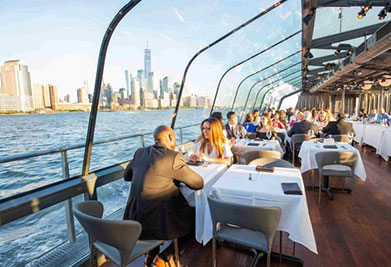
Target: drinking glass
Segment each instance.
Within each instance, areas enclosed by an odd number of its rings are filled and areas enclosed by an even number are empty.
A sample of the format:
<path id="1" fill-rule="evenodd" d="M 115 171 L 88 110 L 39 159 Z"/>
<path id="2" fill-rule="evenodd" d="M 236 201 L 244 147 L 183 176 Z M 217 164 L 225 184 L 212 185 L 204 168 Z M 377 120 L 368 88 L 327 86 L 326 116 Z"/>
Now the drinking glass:
<path id="1" fill-rule="evenodd" d="M 267 131 L 266 135 L 269 140 L 270 140 L 270 139 L 272 136 L 272 132 L 271 131 Z"/>
<path id="2" fill-rule="evenodd" d="M 351 142 L 352 142 L 354 137 L 353 132 L 348 132 L 347 135 L 350 141 Z"/>
<path id="3" fill-rule="evenodd" d="M 308 135 L 311 137 L 315 136 L 314 135 L 314 131 L 311 129 L 309 130 L 308 131 Z"/>

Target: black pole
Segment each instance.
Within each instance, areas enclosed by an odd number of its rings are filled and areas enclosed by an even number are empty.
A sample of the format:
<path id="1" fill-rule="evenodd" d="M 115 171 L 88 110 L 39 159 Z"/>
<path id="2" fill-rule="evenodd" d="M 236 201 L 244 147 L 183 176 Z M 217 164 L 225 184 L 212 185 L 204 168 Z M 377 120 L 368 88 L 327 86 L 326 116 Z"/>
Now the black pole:
<path id="1" fill-rule="evenodd" d="M 302 92 L 304 90 L 302 89 L 298 89 L 300 90 L 296 90 L 286 95 L 285 95 L 280 99 L 277 109 L 278 110 L 280 109 L 283 101 L 287 98 L 298 93 Z"/>
<path id="2" fill-rule="evenodd" d="M 224 72 L 220 79 L 219 80 L 214 98 L 210 113 L 211 115 L 213 112 L 213 111 L 217 98 L 218 93 L 223 79 L 228 72 L 235 68 L 252 59 L 266 52 L 280 44 L 288 40 L 303 31 L 301 30 L 298 31 L 286 37 L 266 48 L 257 53 L 242 61 L 232 66 Z"/>
<path id="3" fill-rule="evenodd" d="M 264 93 L 264 94 L 262 98 L 261 105 L 260 103 L 260 108 L 259 108 L 260 110 L 262 106 L 266 95 L 272 90 L 275 88 L 273 87 L 269 89 Z M 286 83 L 293 81 L 293 80 L 298 78 L 302 78 L 301 74 L 300 76 L 295 77 L 290 80 L 285 82 Z"/>
<path id="4" fill-rule="evenodd" d="M 132 0 L 125 5 L 115 16 L 109 25 L 106 31 L 101 44 L 99 55 L 93 96 L 90 115 L 85 148 L 84 158 L 83 162 L 82 175 L 84 176 L 88 175 L 89 171 L 91 157 L 91 153 L 95 129 L 97 112 L 99 104 L 99 100 L 105 61 L 108 46 L 112 35 L 116 27 L 125 15 L 137 5 L 142 0 Z"/>
<path id="5" fill-rule="evenodd" d="M 284 58 L 273 63 L 272 64 L 265 67 L 260 70 L 257 71 L 247 76 L 243 79 L 242 79 L 237 88 L 235 94 L 231 109 L 231 111 L 233 110 L 237 97 L 239 89 L 243 82 L 249 78 L 270 68 L 288 59 L 301 52 L 301 50 L 300 50 L 293 53 Z"/>
<path id="6" fill-rule="evenodd" d="M 195 59 L 199 55 L 206 50 L 220 42 L 243 28 L 269 12 L 279 6 L 283 3 L 287 1 L 288 0 L 280 0 L 257 15 L 241 25 L 231 31 L 210 44 L 198 51 L 191 59 L 188 63 L 186 67 L 183 75 L 180 89 L 176 105 L 175 110 L 172 116 L 171 128 L 174 129 L 176 120 L 178 113 L 182 94 L 188 70 L 190 66 Z"/>
<path id="7" fill-rule="evenodd" d="M 277 75 L 278 75 L 283 72 L 292 68 L 299 64 L 301 64 L 301 61 L 298 62 L 287 67 L 267 77 L 265 77 L 265 79 L 269 79 Z M 262 82 L 264 80 L 260 80 L 253 84 L 253 85 L 250 89 L 248 93 L 244 107 L 246 108 L 247 106 L 248 100 L 253 88 L 258 84 Z M 283 79 L 290 76 L 291 75 L 295 73 L 292 73 L 282 78 Z M 240 121 L 242 117 L 241 115 L 240 119 Z M 270 86 L 270 83 L 269 84 Z M 253 108 L 254 110 L 254 107 Z"/>

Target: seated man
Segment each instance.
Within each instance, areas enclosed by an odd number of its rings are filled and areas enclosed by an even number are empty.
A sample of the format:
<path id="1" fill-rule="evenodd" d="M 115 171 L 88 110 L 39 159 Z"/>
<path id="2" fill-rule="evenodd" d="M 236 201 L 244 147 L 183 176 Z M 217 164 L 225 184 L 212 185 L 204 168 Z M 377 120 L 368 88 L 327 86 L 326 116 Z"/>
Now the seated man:
<path id="1" fill-rule="evenodd" d="M 377 116 L 378 116 L 377 111 L 376 109 L 372 109 L 370 114 L 368 116 L 369 121 L 372 123 L 376 122 Z"/>
<path id="2" fill-rule="evenodd" d="M 230 139 L 237 137 L 245 137 L 246 135 L 246 131 L 242 125 L 238 124 L 238 120 L 236 115 L 235 112 L 231 111 L 227 113 L 227 124 L 226 122 L 225 127 L 227 134 L 227 138 Z"/>
<path id="3" fill-rule="evenodd" d="M 337 121 L 333 121 L 329 122 L 327 126 L 323 128 L 323 133 L 327 135 L 347 135 L 349 132 L 354 134 L 355 136 L 355 132 L 352 123 L 348 122 L 345 122 L 345 115 L 341 113 L 337 115 Z"/>
<path id="4" fill-rule="evenodd" d="M 304 117 L 304 119 L 303 120 L 299 122 L 295 122 L 292 127 L 288 132 L 287 135 L 290 137 L 295 134 L 308 134 L 309 129 L 310 130 L 313 130 L 314 134 L 317 135 L 318 135 L 318 129 L 317 125 L 313 124 L 311 121 L 312 115 L 310 111 L 305 111 L 303 115 Z"/>
<path id="5" fill-rule="evenodd" d="M 385 114 L 385 109 L 383 108 L 381 108 L 378 115 L 377 114 L 376 123 L 378 123 L 379 124 L 384 122 L 382 121 L 386 121 L 386 122 L 389 126 L 391 118 L 390 117 L 386 112 Z"/>
<path id="6" fill-rule="evenodd" d="M 132 185 L 125 210 L 124 217 L 125 220 L 134 220 L 140 222 L 142 226 L 142 231 L 140 239 L 172 240 L 186 235 L 193 231 L 194 227 L 194 209 L 189 206 L 179 189 L 180 182 L 185 183 L 189 187 L 195 190 L 203 189 L 203 179 L 187 165 L 182 153 L 174 151 L 176 144 L 176 137 L 174 131 L 168 126 L 163 125 L 156 128 L 154 132 L 155 145 L 143 148 L 139 148 L 135 153 L 132 161 L 127 167 L 124 174 L 125 181 L 131 181 Z M 148 266 L 152 266 L 153 259 L 159 252 L 159 248 L 150 251 L 144 263 Z M 174 253 L 171 245 L 165 254 L 166 258 L 171 257 Z M 180 244 L 184 240 L 179 239 Z"/>

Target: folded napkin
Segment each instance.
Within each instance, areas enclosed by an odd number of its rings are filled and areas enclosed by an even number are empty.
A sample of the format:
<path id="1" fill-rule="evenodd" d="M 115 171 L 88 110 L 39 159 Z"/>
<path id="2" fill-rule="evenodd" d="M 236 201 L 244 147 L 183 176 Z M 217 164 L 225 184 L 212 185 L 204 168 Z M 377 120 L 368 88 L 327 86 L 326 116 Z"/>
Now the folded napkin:
<path id="1" fill-rule="evenodd" d="M 272 172 L 270 173 L 274 172 L 274 168 L 272 167 L 256 166 L 256 171 L 263 172 Z"/>
<path id="2" fill-rule="evenodd" d="M 281 184 L 284 194 L 297 195 L 302 195 L 302 192 L 298 184 L 299 183 L 281 183 Z"/>

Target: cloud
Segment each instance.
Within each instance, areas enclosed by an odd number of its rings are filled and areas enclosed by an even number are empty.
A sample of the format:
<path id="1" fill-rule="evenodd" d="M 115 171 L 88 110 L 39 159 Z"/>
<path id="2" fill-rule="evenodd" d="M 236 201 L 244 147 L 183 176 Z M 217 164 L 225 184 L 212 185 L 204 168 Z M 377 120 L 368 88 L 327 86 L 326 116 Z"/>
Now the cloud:
<path id="1" fill-rule="evenodd" d="M 172 7 L 172 9 L 175 14 L 180 21 L 184 23 L 185 21 L 185 19 L 183 17 L 175 7 Z"/>

